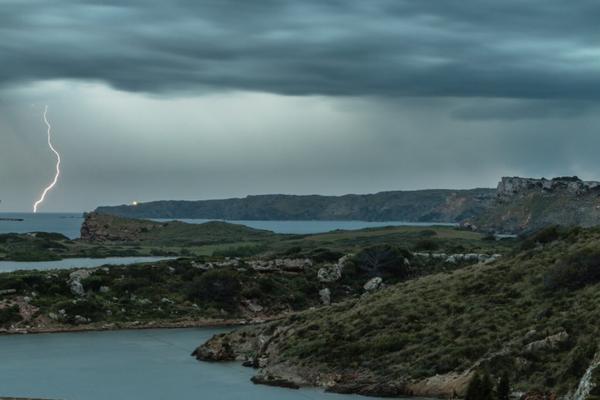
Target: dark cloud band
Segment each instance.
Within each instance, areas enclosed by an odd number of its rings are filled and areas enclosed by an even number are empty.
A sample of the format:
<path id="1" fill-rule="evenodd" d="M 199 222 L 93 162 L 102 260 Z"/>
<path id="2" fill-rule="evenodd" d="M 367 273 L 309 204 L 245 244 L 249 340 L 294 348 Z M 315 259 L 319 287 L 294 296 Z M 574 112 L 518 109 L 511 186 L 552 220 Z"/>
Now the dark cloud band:
<path id="1" fill-rule="evenodd" d="M 0 10 L 0 86 L 47 79 L 74 79 L 102 81 L 122 90 L 162 93 L 177 91 L 216 90 L 247 90 L 296 95 L 322 94 L 327 95 L 438 96 L 597 100 L 600 96 L 600 50 L 596 41 L 600 3 L 593 1 L 566 2 L 555 0 L 506 1 L 468 0 L 445 2 L 430 0 L 310 0 L 302 1 L 268 0 L 138 1 L 31 1 L 7 0 Z"/>

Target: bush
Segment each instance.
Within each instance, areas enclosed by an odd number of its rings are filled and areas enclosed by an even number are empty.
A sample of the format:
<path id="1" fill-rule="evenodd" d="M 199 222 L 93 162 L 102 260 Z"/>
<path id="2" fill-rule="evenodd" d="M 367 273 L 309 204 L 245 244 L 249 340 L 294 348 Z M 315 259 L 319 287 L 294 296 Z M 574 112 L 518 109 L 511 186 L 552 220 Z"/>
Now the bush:
<path id="1" fill-rule="evenodd" d="M 100 320 L 104 315 L 104 309 L 101 303 L 93 298 L 87 298 L 74 301 L 64 301 L 56 304 L 55 307 L 56 310 L 64 309 L 68 317 L 68 322 L 73 322 L 76 315 L 77 315 L 95 320 Z"/>
<path id="2" fill-rule="evenodd" d="M 311 252 L 310 257 L 313 261 L 317 263 L 336 262 L 342 257 L 344 256 L 344 253 L 339 252 L 321 248 L 317 248 Z"/>
<path id="3" fill-rule="evenodd" d="M 498 383 L 496 392 L 498 400 L 509 400 L 510 398 L 510 383 L 509 378 L 507 373 L 504 373 L 501 377 Z"/>
<path id="4" fill-rule="evenodd" d="M 0 326 L 6 326 L 21 320 L 21 316 L 19 311 L 19 307 L 15 304 L 14 306 L 0 309 Z"/>
<path id="5" fill-rule="evenodd" d="M 424 239 L 417 241 L 414 246 L 415 251 L 434 251 L 438 249 L 439 248 L 439 244 L 434 240 L 430 239 Z"/>
<path id="6" fill-rule="evenodd" d="M 482 375 L 476 373 L 469 384 L 465 397 L 465 400 L 493 400 L 493 385 L 490 376 L 486 373 Z"/>
<path id="7" fill-rule="evenodd" d="M 578 289 L 590 284 L 594 284 L 600 282 L 600 249 L 592 249 L 588 248 L 567 256 L 555 263 L 546 274 L 545 279 L 545 287 L 552 290 L 563 288 L 570 289 Z"/>
<path id="8" fill-rule="evenodd" d="M 239 300 L 242 288 L 235 271 L 223 269 L 207 271 L 200 276 L 195 278 L 188 290 L 188 298 L 193 301 L 200 301 L 217 303 L 223 306 L 233 307 Z"/>
<path id="9" fill-rule="evenodd" d="M 354 261 L 360 270 L 372 276 L 394 277 L 404 279 L 409 277 L 411 273 L 410 265 L 406 264 L 404 260 L 412 257 L 408 251 L 387 245 L 377 245 L 362 250 L 354 257 Z"/>
<path id="10" fill-rule="evenodd" d="M 562 232 L 559 226 L 553 225 L 535 232 L 529 236 L 525 237 L 521 245 L 521 250 L 526 250 L 534 248 L 538 244 L 544 245 L 555 241 L 561 238 Z"/>

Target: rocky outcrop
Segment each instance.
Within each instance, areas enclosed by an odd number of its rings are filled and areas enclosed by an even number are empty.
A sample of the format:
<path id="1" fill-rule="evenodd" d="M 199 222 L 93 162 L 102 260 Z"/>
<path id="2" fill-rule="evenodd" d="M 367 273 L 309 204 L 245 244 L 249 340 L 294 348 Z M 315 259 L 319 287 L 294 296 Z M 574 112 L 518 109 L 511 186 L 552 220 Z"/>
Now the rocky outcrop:
<path id="1" fill-rule="evenodd" d="M 427 259 L 441 260 L 446 263 L 455 264 L 464 262 L 469 263 L 492 263 L 498 260 L 501 256 L 501 254 L 492 254 L 470 253 L 465 254 L 461 253 L 450 254 L 444 253 L 434 253 L 418 252 L 413 254 L 414 256 Z"/>
<path id="2" fill-rule="evenodd" d="M 373 292 L 382 289 L 384 286 L 383 281 L 381 277 L 376 277 L 372 278 L 363 285 L 363 289 L 367 292 Z"/>
<path id="3" fill-rule="evenodd" d="M 229 343 L 229 341 L 225 340 L 226 335 L 222 334 L 215 337 L 193 351 L 192 356 L 196 357 L 198 360 L 207 361 L 232 361 L 236 360 L 236 355 Z"/>
<path id="4" fill-rule="evenodd" d="M 550 225 L 575 226 L 590 227 L 600 225 L 600 182 L 590 181 L 584 181 L 576 177 L 566 177 L 550 179 L 536 179 L 513 177 L 504 177 L 498 185 L 496 192 L 496 200 L 490 207 L 468 222 L 480 230 L 507 233 L 520 233 L 534 231 Z"/>
<path id="5" fill-rule="evenodd" d="M 251 378 L 251 381 L 256 384 L 261 384 L 271 386 L 288 388 L 293 389 L 299 389 L 300 385 L 292 381 L 288 380 L 268 374 L 264 375 L 260 374 L 261 375 L 256 375 Z"/>
<path id="6" fill-rule="evenodd" d="M 324 288 L 319 291 L 319 296 L 321 301 L 323 305 L 330 305 L 331 303 L 331 292 L 329 288 Z"/>
<path id="7" fill-rule="evenodd" d="M 72 293 L 77 296 L 81 297 L 85 295 L 85 289 L 81 281 L 89 277 L 96 269 L 82 269 L 74 271 L 69 274 L 69 278 L 67 282 Z"/>
<path id="8" fill-rule="evenodd" d="M 546 352 L 552 350 L 556 350 L 564 343 L 568 341 L 569 337 L 568 332 L 562 331 L 558 333 L 547 337 L 541 340 L 532 342 L 525 346 L 525 352 L 530 353 Z"/>
<path id="9" fill-rule="evenodd" d="M 582 195 L 600 189 L 600 182 L 592 181 L 583 181 L 576 177 L 570 177 L 554 178 L 549 180 L 544 178 L 539 179 L 515 177 L 503 177 L 497 186 L 496 197 L 501 200 L 507 201 L 516 196 L 522 195 L 527 192 L 536 191 L 540 193 L 564 192 L 576 195 Z"/>
<path id="10" fill-rule="evenodd" d="M 139 220 L 130 220 L 125 223 L 122 219 L 113 216 L 95 213 L 86 214 L 80 230 L 81 240 L 92 242 L 117 242 L 136 241 L 140 239 L 140 235 L 156 229 L 160 229 L 161 224 L 156 222 Z"/>
<path id="11" fill-rule="evenodd" d="M 429 397 L 451 398 L 456 397 L 463 397 L 466 393 L 467 388 L 474 375 L 474 371 L 470 370 L 462 373 L 453 372 L 445 374 L 433 376 L 407 385 L 406 390 L 414 396 Z"/>

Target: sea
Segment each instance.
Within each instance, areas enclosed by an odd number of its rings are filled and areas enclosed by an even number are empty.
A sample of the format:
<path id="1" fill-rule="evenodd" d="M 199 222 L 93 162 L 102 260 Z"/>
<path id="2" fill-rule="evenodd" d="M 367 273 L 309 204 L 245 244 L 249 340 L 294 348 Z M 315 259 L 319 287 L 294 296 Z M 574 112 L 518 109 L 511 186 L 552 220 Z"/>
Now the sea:
<path id="1" fill-rule="evenodd" d="M 105 332 L 61 333 L 26 335 L 0 336 L 0 396 L 27 398 L 75 400 L 191 400 L 358 400 L 364 397 L 326 393 L 319 389 L 310 388 L 297 390 L 256 385 L 250 382 L 250 377 L 257 371 L 241 366 L 239 362 L 219 363 L 199 362 L 190 355 L 194 349 L 214 335 L 229 330 L 221 328 L 128 330 Z"/>
<path id="2" fill-rule="evenodd" d="M 391 226 L 455 226 L 457 224 L 417 222 L 387 221 L 380 222 L 364 221 L 327 221 L 319 220 L 297 221 L 265 220 L 222 220 L 226 222 L 239 224 L 258 229 L 263 229 L 284 234 L 309 234 L 322 233 L 337 230 L 353 230 Z M 83 219 L 83 213 L 0 213 L 0 233 L 54 232 L 60 233 L 72 239 L 79 238 L 80 230 Z M 179 219 L 179 221 L 198 224 L 212 221 L 208 219 Z M 173 219 L 155 219 L 159 221 L 169 221 Z M 18 219 L 19 221 L 6 220 L 8 219 Z"/>

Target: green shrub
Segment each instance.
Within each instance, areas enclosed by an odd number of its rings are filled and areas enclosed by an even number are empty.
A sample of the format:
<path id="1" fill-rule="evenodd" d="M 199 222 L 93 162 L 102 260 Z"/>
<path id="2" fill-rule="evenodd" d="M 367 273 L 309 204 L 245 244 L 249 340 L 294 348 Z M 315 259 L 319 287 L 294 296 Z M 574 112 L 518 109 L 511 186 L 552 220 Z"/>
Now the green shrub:
<path id="1" fill-rule="evenodd" d="M 439 249 L 439 244 L 435 240 L 429 239 L 420 239 L 422 240 L 417 241 L 414 246 L 415 251 L 434 251 Z"/>
<path id="2" fill-rule="evenodd" d="M 493 385 L 490 376 L 486 373 L 482 375 L 477 372 L 469 384 L 466 395 L 465 396 L 465 400 L 491 400 L 494 398 L 493 393 Z"/>
<path id="3" fill-rule="evenodd" d="M 568 255 L 554 264 L 546 274 L 544 281 L 546 289 L 554 290 L 562 288 L 571 289 L 578 289 L 590 284 L 594 284 L 600 282 L 600 249 L 594 248 L 587 248 Z"/>
<path id="4" fill-rule="evenodd" d="M 525 237 L 521 245 L 521 250 L 527 250 L 533 248 L 538 244 L 542 244 L 542 245 L 550 243 L 560 239 L 563 233 L 561 228 L 557 225 L 553 225 L 542 229 L 535 232 Z"/>
<path id="5" fill-rule="evenodd" d="M 505 372 L 501 376 L 497 386 L 496 392 L 498 400 L 509 400 L 510 398 L 510 390 L 511 392 L 509 378 L 507 373 Z"/>
<path id="6" fill-rule="evenodd" d="M 332 262 L 336 262 L 340 258 L 344 256 L 344 254 L 340 252 L 322 248 L 317 248 L 311 252 L 310 257 L 314 262 L 319 263 Z"/>
<path id="7" fill-rule="evenodd" d="M 405 259 L 409 259 L 413 256 L 408 251 L 387 245 L 375 245 L 362 250 L 354 257 L 354 261 L 360 270 L 371 276 L 393 277 L 402 279 L 407 278 L 411 275 L 410 265 L 405 262 Z"/>
<path id="8" fill-rule="evenodd" d="M 55 305 L 55 310 L 65 310 L 69 322 L 73 322 L 76 315 L 77 315 L 95 320 L 99 320 L 104 314 L 104 309 L 101 303 L 94 298 L 88 298 L 71 301 L 66 301 L 60 302 Z"/>
<path id="9" fill-rule="evenodd" d="M 16 305 L 6 308 L 0 309 L 0 326 L 7 326 L 13 323 L 18 322 L 22 319 L 19 311 L 19 307 Z"/>
<path id="10" fill-rule="evenodd" d="M 213 302 L 229 308 L 238 303 L 242 288 L 236 272 L 228 269 L 210 270 L 196 278 L 190 285 L 188 291 L 188 298 L 193 301 Z"/>

